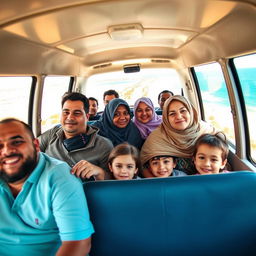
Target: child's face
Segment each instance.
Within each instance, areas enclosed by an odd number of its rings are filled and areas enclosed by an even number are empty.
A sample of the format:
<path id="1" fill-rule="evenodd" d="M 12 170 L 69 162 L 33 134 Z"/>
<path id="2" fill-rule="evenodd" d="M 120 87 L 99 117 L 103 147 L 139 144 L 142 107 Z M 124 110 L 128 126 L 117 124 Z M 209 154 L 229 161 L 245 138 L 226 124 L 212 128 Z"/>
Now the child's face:
<path id="1" fill-rule="evenodd" d="M 113 160 L 112 164 L 109 164 L 109 168 L 111 172 L 112 172 L 115 179 L 120 180 L 128 180 L 133 179 L 134 175 L 137 173 L 138 169 L 137 167 L 136 169 L 136 164 L 135 160 L 130 156 L 132 155 L 121 155 L 119 156 L 118 156 Z"/>
<path id="2" fill-rule="evenodd" d="M 156 159 L 153 159 L 149 160 L 149 165 L 151 173 L 156 177 L 167 177 L 171 175 L 173 171 L 173 168 L 175 168 L 176 164 L 172 157 L 160 157 Z"/>
<path id="3" fill-rule="evenodd" d="M 194 163 L 197 171 L 201 174 L 212 174 L 219 173 L 220 169 L 224 168 L 226 164 L 227 161 L 226 158 L 223 162 L 222 157 L 222 150 L 217 147 L 210 146 L 206 144 L 203 144 L 198 147 L 197 152 L 194 159 Z"/>

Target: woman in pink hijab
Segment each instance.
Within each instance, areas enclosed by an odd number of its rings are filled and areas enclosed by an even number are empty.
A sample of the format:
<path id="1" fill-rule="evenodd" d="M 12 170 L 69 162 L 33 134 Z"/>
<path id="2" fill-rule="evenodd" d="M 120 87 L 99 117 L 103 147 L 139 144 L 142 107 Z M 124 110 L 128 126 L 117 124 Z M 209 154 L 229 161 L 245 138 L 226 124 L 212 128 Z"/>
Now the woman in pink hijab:
<path id="1" fill-rule="evenodd" d="M 134 107 L 134 114 L 133 121 L 139 130 L 142 137 L 145 140 L 151 132 L 157 128 L 162 122 L 162 117 L 157 115 L 155 111 L 154 106 L 150 98 L 145 97 L 141 97 L 135 102 Z"/>

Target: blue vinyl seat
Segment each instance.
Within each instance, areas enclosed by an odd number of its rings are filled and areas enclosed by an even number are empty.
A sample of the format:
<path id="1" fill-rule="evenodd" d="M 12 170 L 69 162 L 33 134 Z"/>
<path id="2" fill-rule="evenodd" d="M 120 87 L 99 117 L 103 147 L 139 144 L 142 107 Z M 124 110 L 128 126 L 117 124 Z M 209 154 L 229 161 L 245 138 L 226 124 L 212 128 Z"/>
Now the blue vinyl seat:
<path id="1" fill-rule="evenodd" d="M 231 173 L 177 177 L 120 181 L 101 181 L 88 183 L 83 186 L 86 194 L 91 218 L 95 228 L 95 233 L 92 238 L 92 248 L 89 256 L 185 256 L 189 255 L 198 256 L 256 255 L 256 174 L 248 171 L 240 171 Z"/>

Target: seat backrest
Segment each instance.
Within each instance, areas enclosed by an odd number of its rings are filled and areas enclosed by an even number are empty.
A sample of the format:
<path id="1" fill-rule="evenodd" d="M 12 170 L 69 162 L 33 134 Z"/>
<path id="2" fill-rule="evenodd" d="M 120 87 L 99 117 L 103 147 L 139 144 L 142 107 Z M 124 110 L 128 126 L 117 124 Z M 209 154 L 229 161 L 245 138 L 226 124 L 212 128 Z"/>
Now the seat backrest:
<path id="1" fill-rule="evenodd" d="M 242 171 L 241 172 L 207 175 L 203 175 L 123 181 L 103 181 L 87 183 L 84 187 L 87 198 L 91 219 L 94 225 L 95 233 L 92 238 L 92 248 L 89 256 L 133 256 L 140 255 L 159 256 L 172 255 L 176 256 L 183 255 L 207 256 L 234 255 L 256 255 L 256 173 Z"/>

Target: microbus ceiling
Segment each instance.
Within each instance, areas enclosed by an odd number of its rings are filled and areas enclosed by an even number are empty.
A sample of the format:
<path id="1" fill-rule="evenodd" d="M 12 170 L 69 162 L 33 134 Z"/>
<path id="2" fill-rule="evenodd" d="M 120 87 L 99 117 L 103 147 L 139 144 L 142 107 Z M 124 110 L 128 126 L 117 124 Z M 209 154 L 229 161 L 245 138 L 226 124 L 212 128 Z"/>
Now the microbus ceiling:
<path id="1" fill-rule="evenodd" d="M 12 37 L 16 37 L 31 43 L 36 47 L 42 48 L 42 57 L 46 49 L 63 52 L 80 59 L 84 66 L 92 66 L 104 63 L 139 58 L 162 59 L 173 59 L 178 58 L 182 59 L 185 65 L 189 66 L 225 56 L 238 54 L 238 51 L 251 51 L 255 50 L 256 41 L 254 33 L 254 27 L 256 23 L 256 0 L 246 1 L 198 0 L 111 0 L 107 1 L 87 0 L 82 1 L 70 0 L 28 0 L 24 1 L 16 0 L 8 1 L 0 0 L 1 7 L 0 18 L 0 42 L 7 32 Z"/>

